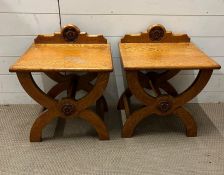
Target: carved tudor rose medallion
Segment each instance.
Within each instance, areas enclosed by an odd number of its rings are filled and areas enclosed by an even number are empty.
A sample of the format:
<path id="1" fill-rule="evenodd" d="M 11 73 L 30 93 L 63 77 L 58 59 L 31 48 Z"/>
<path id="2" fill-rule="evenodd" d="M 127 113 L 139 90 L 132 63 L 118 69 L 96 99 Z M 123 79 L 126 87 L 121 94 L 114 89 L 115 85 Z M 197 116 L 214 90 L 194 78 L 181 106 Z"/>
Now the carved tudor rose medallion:
<path id="1" fill-rule="evenodd" d="M 173 106 L 173 102 L 174 100 L 172 96 L 168 95 L 161 95 L 157 97 L 157 107 L 159 111 L 165 114 L 166 113 L 168 114 L 170 110 L 171 110 Z"/>
<path id="2" fill-rule="evenodd" d="M 74 114 L 76 111 L 75 105 L 73 101 L 72 100 L 68 98 L 65 98 L 61 100 L 59 104 L 59 108 L 64 115 L 65 116 L 69 116 L 74 115 Z"/>
<path id="3" fill-rule="evenodd" d="M 62 29 L 62 33 L 63 37 L 66 41 L 73 42 L 75 42 L 77 39 L 80 33 L 80 29 L 77 27 L 73 25 L 68 25 Z"/>
<path id="4" fill-rule="evenodd" d="M 71 115 L 74 111 L 74 106 L 73 105 L 68 103 L 69 104 L 64 104 L 61 109 L 61 111 L 65 114 L 63 115 L 67 116 Z"/>
<path id="5" fill-rule="evenodd" d="M 171 104 L 167 101 L 162 101 L 159 106 L 160 111 L 162 112 L 166 112 L 171 108 Z"/>
<path id="6" fill-rule="evenodd" d="M 152 41 L 159 41 L 164 37 L 166 32 L 165 28 L 161 25 L 155 25 L 153 26 L 148 29 L 149 37 Z"/>

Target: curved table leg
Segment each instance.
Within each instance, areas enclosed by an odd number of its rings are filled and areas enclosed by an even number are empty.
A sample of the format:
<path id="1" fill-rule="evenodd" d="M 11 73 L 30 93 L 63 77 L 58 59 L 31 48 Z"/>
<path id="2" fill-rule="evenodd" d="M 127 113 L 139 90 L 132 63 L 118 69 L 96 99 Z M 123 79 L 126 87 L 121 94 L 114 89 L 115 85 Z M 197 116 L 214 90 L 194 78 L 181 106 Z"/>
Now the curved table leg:
<path id="1" fill-rule="evenodd" d="M 45 112 L 40 115 L 36 120 L 31 130 L 30 137 L 30 141 L 32 142 L 36 141 L 41 141 L 41 135 L 43 127 L 47 125 L 55 116 L 57 114 L 58 114 L 57 110 L 55 110 L 57 104 L 57 100 L 54 99 L 49 96 L 42 91 L 37 85 L 33 79 L 33 78 L 30 72 L 17 72 L 17 75 L 20 82 L 26 92 L 36 101 L 41 105 L 48 109 L 49 110 Z"/>
<path id="2" fill-rule="evenodd" d="M 79 117 L 85 120 L 93 126 L 97 132 L 100 140 L 108 140 L 109 138 L 109 134 L 107 128 L 105 124 L 98 115 L 93 112 L 89 110 L 84 110 L 79 113 Z"/>
<path id="3" fill-rule="evenodd" d="M 206 85 L 208 82 L 212 74 L 213 70 L 211 69 L 202 69 L 204 70 L 200 70 L 195 80 L 190 86 L 189 88 L 188 88 L 183 92 L 176 97 L 176 104 L 179 106 L 181 106 L 189 101 L 199 94 Z"/>
<path id="4" fill-rule="evenodd" d="M 109 134 L 104 123 L 103 122 L 100 116 L 89 110 L 87 110 L 88 107 L 96 102 L 102 104 L 106 101 L 105 100 L 102 96 L 103 93 L 107 85 L 109 78 L 109 72 L 105 72 L 103 73 L 98 73 L 95 85 L 90 86 L 86 87 L 86 89 L 89 88 L 88 90 L 88 94 L 77 101 L 75 107 L 78 112 L 78 116 L 86 120 L 91 124 L 92 124 L 97 131 L 98 135 L 101 140 L 105 140 L 109 139 Z M 105 103 L 104 105 L 103 104 L 105 110 Z"/>
<path id="5" fill-rule="evenodd" d="M 25 90 L 31 97 L 41 105 L 45 107 L 46 109 L 36 120 L 33 125 L 30 134 L 30 142 L 37 142 L 41 141 L 42 129 L 56 117 L 61 117 L 63 120 L 70 117 L 76 116 L 80 116 L 94 126 L 98 133 L 101 140 L 109 139 L 109 134 L 105 125 L 99 116 L 93 112 L 86 109 L 98 100 L 100 101 L 100 104 L 104 104 L 104 108 L 106 103 L 104 98 L 102 96 L 103 92 L 107 85 L 109 78 L 109 72 L 98 73 L 97 77 L 96 84 L 89 89 L 88 94 L 82 98 L 78 100 L 76 100 L 71 97 L 66 98 L 59 101 L 55 99 L 56 95 L 61 92 L 70 86 L 71 79 L 73 76 L 72 74 L 69 79 L 62 81 L 62 74 L 54 74 L 49 76 L 55 78 L 53 79 L 58 80 L 59 84 L 55 86 L 46 94 L 39 88 L 33 79 L 30 72 L 17 72 L 18 79 Z M 94 72 L 94 75 L 84 76 L 86 80 L 86 83 L 93 79 L 96 75 Z"/>
<path id="6" fill-rule="evenodd" d="M 35 120 L 35 121 L 31 129 L 30 134 L 30 141 L 33 142 L 38 142 L 42 141 L 41 135 L 42 137 L 42 131 L 45 126 L 50 123 L 53 119 L 59 117 L 57 116 L 61 114 L 59 113 L 58 113 L 52 110 L 44 112 Z"/>
<path id="7" fill-rule="evenodd" d="M 128 87 L 133 95 L 139 100 L 145 104 L 145 107 L 141 108 L 141 109 L 134 112 L 129 116 L 124 125 L 122 131 L 122 137 L 131 137 L 133 134 L 135 128 L 142 119 L 153 114 L 164 116 L 175 114 L 181 119 L 184 124 L 186 128 L 186 136 L 192 137 L 197 135 L 197 127 L 196 123 L 190 113 L 185 110 L 182 106 L 190 100 L 200 93 L 210 79 L 212 73 L 212 69 L 204 69 L 199 71 L 199 73 L 197 77 L 190 87 L 183 92 L 178 94 L 175 89 L 167 80 L 177 74 L 180 71 L 168 71 L 162 74 L 164 76 L 157 80 L 156 81 L 155 74 L 153 80 L 158 89 L 158 87 L 165 90 L 169 94 L 165 95 L 159 95 L 155 98 L 146 93 L 143 88 L 144 82 L 142 85 L 139 81 L 144 77 L 139 78 L 137 75 L 137 71 L 127 71 L 126 73 L 127 77 Z M 159 77 L 161 76 L 156 76 Z"/>
<path id="8" fill-rule="evenodd" d="M 84 75 L 82 79 L 82 76 L 79 80 L 81 81 L 79 81 L 77 89 L 79 90 L 81 89 L 89 93 L 93 88 L 94 86 L 88 81 L 94 80 L 92 79 L 97 77 L 96 76 L 94 73 L 94 77 L 92 76 L 88 76 L 87 78 L 87 75 Z M 108 105 L 104 96 L 102 95 L 96 102 L 96 108 L 102 108 L 99 106 L 103 106 L 103 110 L 104 112 L 108 112 Z"/>
<path id="9" fill-rule="evenodd" d="M 37 102 L 41 105 L 49 109 L 50 108 L 54 107 L 57 103 L 57 100 L 54 99 L 44 93 L 38 86 L 33 79 L 33 78 L 30 72 L 17 72 L 17 76 L 22 86 L 27 93 Z"/>
<path id="10" fill-rule="evenodd" d="M 143 84 L 139 81 L 143 78 L 141 77 L 139 77 L 139 73 L 136 71 L 128 71 L 126 72 L 128 87 L 130 90 L 129 96 L 130 95 L 132 94 L 140 101 L 142 102 L 147 106 L 134 112 L 128 116 L 127 115 L 127 119 L 123 127 L 122 132 L 122 137 L 132 137 L 134 131 L 139 122 L 146 117 L 154 113 L 154 107 L 153 107 L 156 100 L 157 99 L 151 96 L 147 93 L 144 90 L 142 86 Z"/>
<path id="11" fill-rule="evenodd" d="M 96 102 L 102 95 L 108 83 L 109 79 L 109 73 L 107 72 L 101 72 L 103 73 L 98 73 L 95 85 L 93 87 L 86 96 L 83 97 L 77 101 L 77 107 L 79 110 L 84 109 L 85 109 Z"/>
<path id="12" fill-rule="evenodd" d="M 67 89 L 68 89 L 69 83 L 70 85 L 70 80 L 66 80 L 68 81 L 62 81 L 52 87 L 47 93 L 47 95 L 54 99 L 60 94 Z M 45 111 L 46 109 L 46 107 L 43 107 L 42 111 Z"/>
<path id="13" fill-rule="evenodd" d="M 127 70 L 126 75 L 128 86 L 132 94 L 140 101 L 144 103 L 144 105 L 148 106 L 148 105 L 150 106 L 155 100 L 155 98 L 151 96 L 147 93 L 146 93 L 141 84 L 139 80 L 138 71 L 128 71 Z"/>
<path id="14" fill-rule="evenodd" d="M 181 119 L 184 124 L 186 128 L 186 135 L 189 137 L 193 137 L 197 136 L 197 127 L 196 123 L 191 115 L 187 110 L 182 107 L 177 108 L 174 112 L 174 116 L 175 115 Z"/>
<path id="15" fill-rule="evenodd" d="M 54 98 L 59 94 L 67 89 L 68 97 L 70 96 L 72 98 L 74 94 L 72 93 L 74 85 L 72 84 L 76 84 L 76 91 L 79 90 L 83 90 L 89 93 L 93 88 L 94 87 L 91 83 L 90 85 L 90 81 L 94 80 L 97 76 L 97 73 L 86 73 L 86 74 L 79 76 L 75 74 L 73 74 L 67 75 L 70 77 L 65 77 L 65 79 L 63 82 L 61 78 L 60 80 L 59 83 L 52 88 L 48 93 L 52 98 Z M 98 115 L 103 119 L 104 119 L 104 112 L 107 112 L 108 110 L 108 106 L 104 96 L 101 96 L 96 102 L 96 110 Z M 64 118 L 60 118 L 57 123 L 57 127 L 62 124 L 63 124 L 63 126 L 66 121 L 66 119 Z M 60 75 L 56 74 L 57 75 L 56 77 L 54 73 L 53 75 L 49 74 L 50 75 L 49 78 L 53 77 L 56 81 L 56 78 Z M 61 73 L 59 78 L 60 78 L 62 77 Z"/>
<path id="16" fill-rule="evenodd" d="M 151 107 L 145 107 L 141 109 L 132 113 L 128 118 L 125 123 L 122 130 L 122 137 L 127 138 L 132 137 L 133 134 L 136 127 L 142 120 L 148 116 L 153 114 L 153 108 Z"/>
<path id="17" fill-rule="evenodd" d="M 149 72 L 145 74 L 141 72 L 138 72 L 138 75 L 139 81 L 142 87 L 150 90 L 153 89 L 148 82 L 152 80 L 155 85 L 157 93 L 158 94 L 160 94 L 160 90 L 158 89 L 162 89 L 169 94 L 173 96 L 177 96 L 178 94 L 176 90 L 168 81 L 170 79 L 180 72 L 180 70 L 169 70 L 162 73 L 150 72 Z M 133 95 L 128 87 L 122 94 L 119 99 L 117 107 L 118 110 L 124 109 L 123 97 L 126 96 L 126 98 L 130 101 L 131 96 Z"/>

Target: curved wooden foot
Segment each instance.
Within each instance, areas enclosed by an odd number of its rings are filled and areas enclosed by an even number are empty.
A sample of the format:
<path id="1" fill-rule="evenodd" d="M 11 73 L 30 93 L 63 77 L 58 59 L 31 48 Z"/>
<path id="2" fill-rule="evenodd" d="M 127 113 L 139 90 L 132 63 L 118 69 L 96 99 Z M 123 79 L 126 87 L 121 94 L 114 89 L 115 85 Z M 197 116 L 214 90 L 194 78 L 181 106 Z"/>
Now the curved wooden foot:
<path id="1" fill-rule="evenodd" d="M 30 142 L 38 142 L 42 141 L 42 131 L 45 126 L 51 122 L 54 118 L 58 117 L 58 115 L 53 111 L 47 111 L 43 113 L 35 120 L 35 121 L 31 129 L 30 134 Z"/>
<path id="2" fill-rule="evenodd" d="M 79 117 L 85 120 L 93 126 L 97 132 L 100 140 L 109 140 L 109 134 L 107 130 L 107 128 L 104 123 L 98 115 L 93 112 L 89 110 L 84 110 L 79 113 Z"/>
<path id="3" fill-rule="evenodd" d="M 197 126 L 195 121 L 192 116 L 187 110 L 182 107 L 177 108 L 174 112 L 174 114 L 180 118 L 183 122 L 186 128 L 186 136 L 191 137 L 196 137 L 197 135 Z"/>
<path id="4" fill-rule="evenodd" d="M 128 118 L 125 123 L 122 130 L 122 137 L 127 138 L 132 137 L 133 134 L 136 127 L 143 119 L 152 114 L 153 114 L 153 108 L 149 107 L 145 107 L 141 109 L 132 113 Z"/>

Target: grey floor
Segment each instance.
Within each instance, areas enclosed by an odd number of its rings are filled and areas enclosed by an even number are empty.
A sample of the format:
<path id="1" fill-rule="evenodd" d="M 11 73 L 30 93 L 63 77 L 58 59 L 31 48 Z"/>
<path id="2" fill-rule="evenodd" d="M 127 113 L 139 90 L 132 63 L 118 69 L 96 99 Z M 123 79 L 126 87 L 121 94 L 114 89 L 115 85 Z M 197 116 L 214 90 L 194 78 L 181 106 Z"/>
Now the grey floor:
<path id="1" fill-rule="evenodd" d="M 198 137 L 192 138 L 185 137 L 183 124 L 176 117 L 151 117 L 147 119 L 139 125 L 133 138 L 123 139 L 120 137 L 121 123 L 121 118 L 119 113 L 115 109 L 110 111 L 106 117 L 106 122 L 110 130 L 111 141 L 99 141 L 95 132 L 88 124 L 80 120 L 69 120 L 66 125 L 64 131 L 58 130 L 54 132 L 56 121 L 45 128 L 43 135 L 44 141 L 40 143 L 30 143 L 28 139 L 31 126 L 40 110 L 39 105 L 18 105 L 0 106 L 0 174 L 85 174 L 92 174 L 96 175 L 105 174 L 119 174 L 124 175 L 133 174 L 171 174 L 185 175 L 198 174 L 206 175 L 215 174 L 224 175 L 224 104 L 193 104 L 186 106 L 193 115 L 198 125 Z"/>

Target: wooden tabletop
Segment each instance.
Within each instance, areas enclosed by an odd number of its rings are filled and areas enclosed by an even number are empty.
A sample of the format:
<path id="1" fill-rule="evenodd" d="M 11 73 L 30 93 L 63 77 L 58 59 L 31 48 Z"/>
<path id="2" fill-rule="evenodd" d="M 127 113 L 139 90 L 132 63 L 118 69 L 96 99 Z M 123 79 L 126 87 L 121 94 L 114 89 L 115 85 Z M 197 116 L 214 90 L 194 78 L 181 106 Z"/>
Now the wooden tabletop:
<path id="1" fill-rule="evenodd" d="M 192 43 L 188 42 L 184 43 L 120 43 L 120 48 L 121 56 L 124 68 L 124 69 L 129 70 L 140 70 L 161 69 L 219 69 L 220 65 L 218 64 L 206 55 L 198 48 Z"/>
<path id="2" fill-rule="evenodd" d="M 27 51 L 15 64 L 10 67 L 10 72 L 28 71 L 33 72 L 61 71 L 72 71 L 70 72 L 77 71 L 113 71 L 112 64 L 111 53 L 109 44 L 33 44 Z"/>

